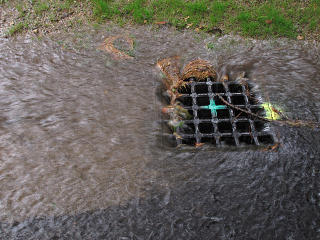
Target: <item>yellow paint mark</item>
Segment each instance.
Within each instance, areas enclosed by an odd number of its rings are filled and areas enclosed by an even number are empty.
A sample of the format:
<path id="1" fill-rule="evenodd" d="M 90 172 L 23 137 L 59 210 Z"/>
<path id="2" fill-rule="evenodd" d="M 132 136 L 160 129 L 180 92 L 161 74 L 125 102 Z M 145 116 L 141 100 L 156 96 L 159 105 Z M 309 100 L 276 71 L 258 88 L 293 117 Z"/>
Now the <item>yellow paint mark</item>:
<path id="1" fill-rule="evenodd" d="M 277 120 L 281 118 L 281 115 L 279 113 L 283 112 L 282 111 L 279 107 L 273 106 L 270 102 L 266 102 L 261 105 L 265 110 L 266 112 L 266 117 L 264 118 L 271 120 Z"/>

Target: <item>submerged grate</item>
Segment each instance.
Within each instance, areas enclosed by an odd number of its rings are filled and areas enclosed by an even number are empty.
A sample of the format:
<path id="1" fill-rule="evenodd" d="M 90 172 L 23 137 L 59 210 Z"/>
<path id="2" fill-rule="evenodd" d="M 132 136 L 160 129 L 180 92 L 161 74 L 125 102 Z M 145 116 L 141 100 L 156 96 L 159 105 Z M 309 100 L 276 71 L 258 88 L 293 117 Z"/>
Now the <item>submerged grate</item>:
<path id="1" fill-rule="evenodd" d="M 229 103 L 237 107 L 261 116 L 265 116 L 264 109 L 260 104 L 258 96 L 252 91 L 252 87 L 249 83 L 244 85 L 234 81 L 226 82 L 213 82 L 211 78 L 207 78 L 206 81 L 196 81 L 191 77 L 183 88 L 177 90 L 181 95 L 178 99 L 182 107 L 190 112 L 191 118 L 188 120 L 183 120 L 183 125 L 176 129 L 176 137 L 177 144 L 185 144 L 192 145 L 206 143 L 218 146 L 231 145 L 235 146 L 246 145 L 264 145 L 274 143 L 274 136 L 271 131 L 268 123 L 258 119 L 250 114 L 245 113 L 228 106 L 220 99 L 222 98 Z"/>

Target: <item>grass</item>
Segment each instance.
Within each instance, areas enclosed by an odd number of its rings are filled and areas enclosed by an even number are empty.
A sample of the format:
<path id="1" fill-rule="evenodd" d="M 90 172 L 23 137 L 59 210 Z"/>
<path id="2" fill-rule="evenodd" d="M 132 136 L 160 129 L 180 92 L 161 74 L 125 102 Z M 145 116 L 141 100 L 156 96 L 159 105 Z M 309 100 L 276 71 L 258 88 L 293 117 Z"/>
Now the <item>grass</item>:
<path id="1" fill-rule="evenodd" d="M 178 29 L 193 29 L 198 32 L 227 33 L 235 33 L 246 37 L 263 38 L 274 38 L 281 37 L 296 38 L 299 34 L 301 36 L 320 40 L 320 0 L 269 0 L 267 1 L 255 0 L 147 0 L 39 0 L 0 0 L 0 4 L 13 5 L 19 14 L 19 18 L 29 23 L 16 29 L 23 29 L 27 28 L 32 29 L 40 27 L 44 28 L 49 24 L 59 23 L 64 18 L 66 12 L 72 12 L 77 9 L 84 13 L 88 20 L 92 20 L 97 23 L 101 23 L 105 21 L 112 21 L 117 23 L 121 26 L 128 24 L 153 24 L 158 27 L 161 21 L 167 23 Z"/>
<path id="2" fill-rule="evenodd" d="M 107 19 L 112 19 L 116 21 L 127 22 L 141 24 L 165 21 L 179 29 L 185 28 L 198 29 L 209 31 L 215 28 L 221 28 L 225 33 L 236 32 L 244 36 L 260 38 L 281 37 L 295 38 L 300 34 L 319 33 L 320 17 L 320 0 L 301 1 L 295 0 L 279 0 L 263 1 L 255 0 L 251 1 L 239 0 L 195 0 L 191 1 L 179 0 L 93 0 L 93 9 L 95 17 L 100 20 Z"/>
<path id="3" fill-rule="evenodd" d="M 35 10 L 34 8 L 36 14 L 41 14 L 46 11 L 50 8 L 49 4 L 45 1 L 37 1 L 35 6 Z"/>
<path id="4" fill-rule="evenodd" d="M 9 18 L 8 22 L 13 22 L 14 24 L 7 32 L 7 36 L 12 36 L 22 32 L 32 31 L 36 34 L 48 33 L 52 31 L 61 30 L 65 30 L 67 31 L 72 28 L 76 28 L 78 26 L 83 25 L 84 20 L 88 21 L 92 15 L 93 10 L 91 0 L 0 0 L 1 7 L 14 10 L 12 12 L 8 11 Z M 103 8 L 100 14 L 106 11 Z"/>
<path id="5" fill-rule="evenodd" d="M 269 36 L 282 37 L 282 36 L 291 38 L 297 35 L 295 27 L 290 19 L 286 18 L 276 7 L 265 4 L 256 8 L 255 11 L 251 11 L 245 10 L 241 11 L 233 20 L 234 24 L 239 24 L 240 31 L 245 35 L 253 37 L 260 37 L 264 38 Z"/>
<path id="6" fill-rule="evenodd" d="M 27 26 L 26 23 L 22 22 L 20 22 L 16 24 L 9 29 L 7 33 L 8 36 L 12 36 L 18 33 L 23 31 Z"/>

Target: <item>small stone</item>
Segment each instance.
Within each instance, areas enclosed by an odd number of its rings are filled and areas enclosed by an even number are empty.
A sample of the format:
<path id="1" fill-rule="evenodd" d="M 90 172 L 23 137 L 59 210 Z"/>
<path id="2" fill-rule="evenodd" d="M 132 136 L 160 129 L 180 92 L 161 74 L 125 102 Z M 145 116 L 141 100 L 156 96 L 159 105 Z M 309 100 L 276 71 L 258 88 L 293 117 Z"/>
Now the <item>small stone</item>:
<path id="1" fill-rule="evenodd" d="M 297 38 L 297 40 L 303 40 L 304 38 L 302 35 L 298 35 Z"/>

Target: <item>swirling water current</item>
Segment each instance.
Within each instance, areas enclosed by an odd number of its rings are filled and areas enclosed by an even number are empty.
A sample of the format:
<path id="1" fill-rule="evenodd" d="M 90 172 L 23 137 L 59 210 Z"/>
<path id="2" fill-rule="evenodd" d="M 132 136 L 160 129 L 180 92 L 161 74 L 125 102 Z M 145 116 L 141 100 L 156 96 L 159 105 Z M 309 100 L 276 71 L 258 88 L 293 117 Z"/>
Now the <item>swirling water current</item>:
<path id="1" fill-rule="evenodd" d="M 304 127 L 272 126 L 281 143 L 278 151 L 263 151 L 259 149 L 169 148 L 163 142 L 160 110 L 163 104 L 157 93 L 162 80 L 156 66 L 157 59 L 179 55 L 184 63 L 197 58 L 205 59 L 211 62 L 220 76 L 226 73 L 232 78 L 243 70 L 259 88 L 263 98 L 281 107 L 290 118 L 320 121 L 320 53 L 318 45 L 286 40 L 248 40 L 233 36 L 218 37 L 193 33 L 189 31 L 179 32 L 165 28 L 156 30 L 148 27 L 126 28 L 110 28 L 97 30 L 92 29 L 64 36 L 38 40 L 28 36 L 12 39 L 0 39 L 0 239 L 224 239 L 266 239 L 307 240 L 320 239 L 320 130 Z M 135 40 L 134 60 L 116 60 L 109 54 L 97 48 L 104 38 L 117 34 L 128 34 Z"/>

